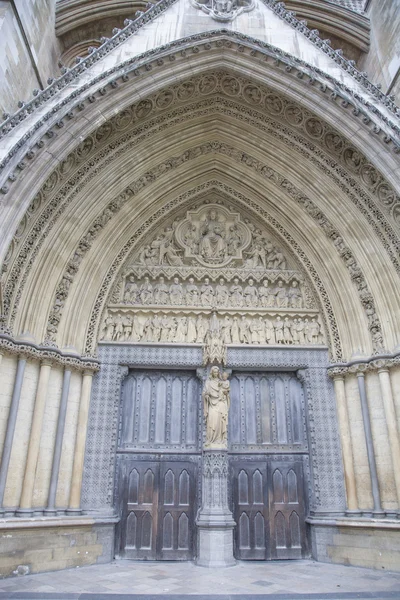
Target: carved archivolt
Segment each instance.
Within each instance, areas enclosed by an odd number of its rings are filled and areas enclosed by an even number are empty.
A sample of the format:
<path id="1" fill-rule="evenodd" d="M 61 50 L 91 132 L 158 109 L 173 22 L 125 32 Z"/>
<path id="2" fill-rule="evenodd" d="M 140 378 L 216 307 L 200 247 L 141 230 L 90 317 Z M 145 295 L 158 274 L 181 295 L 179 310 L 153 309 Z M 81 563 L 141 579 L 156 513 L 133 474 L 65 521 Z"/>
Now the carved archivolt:
<path id="1" fill-rule="evenodd" d="M 12 324 L 28 270 L 39 251 L 41 242 L 34 242 L 41 231 L 40 222 L 44 225 L 47 232 L 66 207 L 59 206 L 67 191 L 73 190 L 68 201 L 83 188 L 82 176 L 91 170 L 87 164 L 83 171 L 75 172 L 65 188 L 49 201 L 36 222 L 34 230 L 26 237 L 30 216 L 39 214 L 46 196 L 51 198 L 52 192 L 56 190 L 65 175 L 72 172 L 78 163 L 86 160 L 93 154 L 95 146 L 111 136 L 113 131 L 121 131 L 131 127 L 132 123 L 158 109 L 164 108 L 173 102 L 189 98 L 195 94 L 208 94 L 222 91 L 229 96 L 241 96 L 250 104 L 267 107 L 271 115 L 282 117 L 293 126 L 301 129 L 308 137 L 325 143 L 329 150 L 343 160 L 349 170 L 353 169 L 367 185 L 373 189 L 381 200 L 383 206 L 387 206 L 395 222 L 400 213 L 398 199 L 391 188 L 387 186 L 372 165 L 368 165 L 363 157 L 331 129 L 298 107 L 292 105 L 285 99 L 240 78 L 236 78 L 226 73 L 215 73 L 198 79 L 192 83 L 177 86 L 171 90 L 171 94 L 163 94 L 142 101 L 100 128 L 94 138 L 89 138 L 82 143 L 79 148 L 62 163 L 58 172 L 54 172 L 47 182 L 42 191 L 33 201 L 27 214 L 16 234 L 13 244 L 17 247 L 21 240 L 25 240 L 24 244 L 9 276 L 4 296 L 5 311 L 9 314 L 9 323 Z M 114 206 L 110 205 L 94 225 L 95 230 L 89 233 L 89 240 L 83 240 L 83 246 L 90 247 L 91 238 L 111 217 Z M 393 243 L 398 245 L 398 239 L 379 214 L 378 209 L 373 205 L 372 214 L 378 218 Z M 353 201 L 362 207 L 370 222 L 374 220 L 356 195 L 349 191 Z M 141 180 L 135 190 L 126 191 L 126 196 L 130 196 L 148 182 Z M 51 324 L 49 339 L 56 334 L 57 325 Z M 104 158 L 110 150 L 104 149 L 96 160 Z M 75 252 L 82 257 L 86 250 L 81 247 Z M 370 202 L 367 195 L 361 190 L 360 197 Z M 375 225 L 375 230 L 383 239 L 379 226 Z M 120 143 L 126 143 L 129 135 L 121 139 Z M 392 261 L 399 262 L 391 250 Z M 88 177 L 93 177 L 96 172 L 94 168 Z M 13 253 L 11 248 L 7 258 L 11 259 Z M 13 303 L 13 310 L 10 315 L 9 309 Z M 46 234 L 46 230 L 41 237 L 42 242 Z M 75 271 L 75 267 L 71 265 L 70 270 Z M 55 310 L 59 312 L 55 303 Z M 388 244 L 384 242 L 388 250 Z"/>

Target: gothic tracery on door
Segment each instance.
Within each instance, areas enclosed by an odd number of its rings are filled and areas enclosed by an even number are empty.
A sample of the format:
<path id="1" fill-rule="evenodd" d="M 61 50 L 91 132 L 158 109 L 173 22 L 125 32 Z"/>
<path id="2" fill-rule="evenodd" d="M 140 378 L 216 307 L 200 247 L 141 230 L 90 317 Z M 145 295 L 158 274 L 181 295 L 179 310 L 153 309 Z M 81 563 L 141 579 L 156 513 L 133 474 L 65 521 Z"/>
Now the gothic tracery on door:
<path id="1" fill-rule="evenodd" d="M 162 560 L 189 560 L 196 556 L 196 531 L 195 520 L 201 497 L 201 468 L 202 427 L 201 384 L 194 371 L 154 370 L 132 370 L 124 382 L 122 394 L 116 501 L 122 518 L 117 531 L 117 555 L 123 558 Z M 305 520 L 307 504 L 305 484 L 308 463 L 305 408 L 302 386 L 294 373 L 244 372 L 231 373 L 231 405 L 229 417 L 229 445 L 232 510 L 236 523 L 235 534 L 235 554 L 237 559 L 262 560 L 301 558 L 307 556 L 308 549 Z"/>

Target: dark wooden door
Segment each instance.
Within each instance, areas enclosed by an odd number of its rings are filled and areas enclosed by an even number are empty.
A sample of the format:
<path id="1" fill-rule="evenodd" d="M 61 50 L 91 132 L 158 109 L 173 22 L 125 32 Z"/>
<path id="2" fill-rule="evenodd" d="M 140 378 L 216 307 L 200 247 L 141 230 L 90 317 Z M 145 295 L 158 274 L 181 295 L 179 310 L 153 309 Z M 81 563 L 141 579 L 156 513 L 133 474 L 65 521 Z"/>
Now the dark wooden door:
<path id="1" fill-rule="evenodd" d="M 250 463 L 246 461 L 239 461 L 233 465 L 233 495 L 234 517 L 236 522 L 235 537 L 235 554 L 237 559 L 265 560 L 267 555 L 269 528 L 268 524 L 267 479 L 267 466 L 265 461 L 255 461 Z"/>
<path id="2" fill-rule="evenodd" d="M 307 542 L 305 518 L 305 504 L 302 462 L 292 462 L 272 461 L 270 465 L 269 490 L 269 504 L 271 551 L 271 559 L 298 559 L 306 556 L 307 548 Z"/>
<path id="3" fill-rule="evenodd" d="M 169 462 L 160 465 L 160 476 L 159 517 L 159 531 L 157 543 L 157 559 L 162 560 L 189 560 L 193 558 L 194 538 L 194 526 L 195 488 L 196 478 L 192 462 Z"/>
<path id="4" fill-rule="evenodd" d="M 299 559 L 307 556 L 307 540 L 305 518 L 305 503 L 302 461 L 274 460 L 259 457 L 249 458 L 245 460 L 233 460 L 231 469 L 232 477 L 232 494 L 234 518 L 236 522 L 235 537 L 235 558 L 243 560 Z"/>
<path id="5" fill-rule="evenodd" d="M 121 463 L 120 486 L 123 498 L 122 517 L 119 527 L 120 537 L 120 548 L 119 555 L 123 558 L 150 560 L 190 560 L 194 555 L 194 521 L 196 505 L 195 491 L 197 471 L 197 465 L 189 461 L 150 462 L 137 460 L 126 460 Z"/>
<path id="6" fill-rule="evenodd" d="M 156 559 L 156 538 L 158 522 L 159 469 L 159 464 L 155 462 L 137 462 L 129 461 L 122 465 L 124 471 L 123 478 L 124 503 L 121 527 L 121 553 L 124 558 L 145 559 Z"/>

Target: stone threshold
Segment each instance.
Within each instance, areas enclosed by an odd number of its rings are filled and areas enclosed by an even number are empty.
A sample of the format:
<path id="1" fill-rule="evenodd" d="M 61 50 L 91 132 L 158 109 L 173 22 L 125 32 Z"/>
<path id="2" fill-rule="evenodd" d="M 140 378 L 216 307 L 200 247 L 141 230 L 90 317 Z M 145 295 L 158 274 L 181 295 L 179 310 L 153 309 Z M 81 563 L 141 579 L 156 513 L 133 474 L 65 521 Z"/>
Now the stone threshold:
<path id="1" fill-rule="evenodd" d="M 0 530 L 17 529 L 25 529 L 51 527 L 64 527 L 79 526 L 104 525 L 115 524 L 120 520 L 118 516 L 95 517 L 86 515 L 80 516 L 63 516 L 47 517 L 43 516 L 26 518 L 17 517 L 5 518 L 0 519 Z"/>
<path id="2" fill-rule="evenodd" d="M 314 526 L 337 527 L 362 528 L 396 530 L 400 530 L 400 519 L 382 518 L 354 517 L 330 519 L 308 517 L 305 519 L 307 523 Z"/>

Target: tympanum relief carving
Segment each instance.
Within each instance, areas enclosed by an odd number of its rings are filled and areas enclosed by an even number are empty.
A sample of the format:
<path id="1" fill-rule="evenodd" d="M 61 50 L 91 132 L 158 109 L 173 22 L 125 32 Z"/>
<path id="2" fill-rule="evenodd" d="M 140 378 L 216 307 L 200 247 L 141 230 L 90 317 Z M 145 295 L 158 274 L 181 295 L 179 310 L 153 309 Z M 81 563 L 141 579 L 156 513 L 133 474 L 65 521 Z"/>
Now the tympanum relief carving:
<path id="1" fill-rule="evenodd" d="M 108 342 L 173 343 L 204 344 L 211 349 L 210 338 L 212 331 L 225 344 L 298 345 L 323 344 L 325 340 L 322 324 L 312 292 L 302 272 L 294 268 L 293 261 L 267 233 L 232 209 L 219 204 L 207 204 L 176 217 L 144 247 L 135 251 L 116 284 L 103 323 L 101 339 Z"/>

